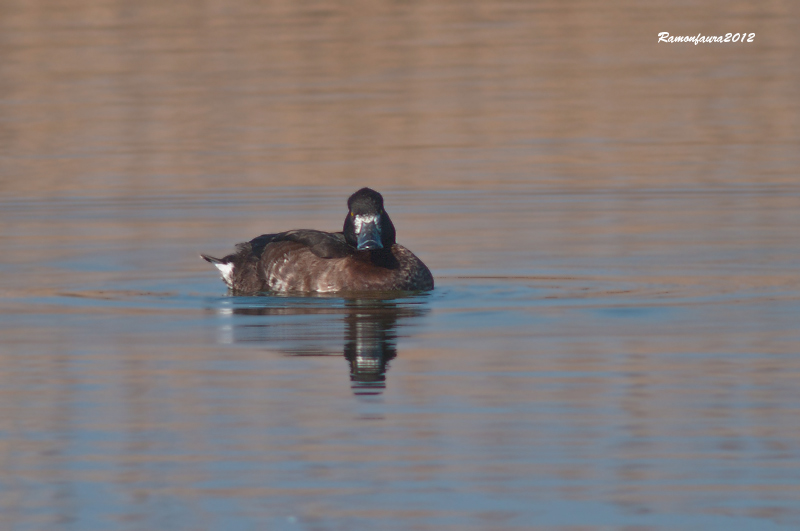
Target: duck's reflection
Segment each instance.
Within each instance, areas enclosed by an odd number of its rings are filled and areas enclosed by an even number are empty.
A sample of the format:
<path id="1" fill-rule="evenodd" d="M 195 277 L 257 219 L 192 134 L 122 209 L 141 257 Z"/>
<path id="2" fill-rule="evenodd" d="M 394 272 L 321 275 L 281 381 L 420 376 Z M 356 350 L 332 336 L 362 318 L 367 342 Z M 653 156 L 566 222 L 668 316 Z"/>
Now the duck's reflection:
<path id="1" fill-rule="evenodd" d="M 218 328 L 218 341 L 227 343 L 260 342 L 268 344 L 270 348 L 295 356 L 319 356 L 344 354 L 350 365 L 351 387 L 356 395 L 377 395 L 385 389 L 389 361 L 397 356 L 398 329 L 408 335 L 414 324 L 429 311 L 425 305 L 426 294 L 406 297 L 382 298 L 261 297 L 232 297 L 221 300 L 216 312 L 225 319 Z"/>

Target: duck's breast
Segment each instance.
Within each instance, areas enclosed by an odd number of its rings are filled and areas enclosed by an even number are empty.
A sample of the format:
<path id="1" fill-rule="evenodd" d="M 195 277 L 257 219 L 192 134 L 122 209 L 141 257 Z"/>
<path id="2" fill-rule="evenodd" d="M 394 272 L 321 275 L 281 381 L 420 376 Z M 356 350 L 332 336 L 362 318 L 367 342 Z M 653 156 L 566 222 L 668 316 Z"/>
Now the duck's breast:
<path id="1" fill-rule="evenodd" d="M 394 245 L 391 251 L 392 257 L 389 263 L 377 264 L 370 253 L 358 253 L 342 258 L 322 258 L 312 253 L 308 247 L 294 242 L 274 242 L 265 248 L 260 260 L 265 281 L 264 289 L 281 292 L 293 291 L 316 292 L 412 290 L 427 290 L 433 288 L 433 278 L 427 267 L 410 251 L 399 245 Z"/>

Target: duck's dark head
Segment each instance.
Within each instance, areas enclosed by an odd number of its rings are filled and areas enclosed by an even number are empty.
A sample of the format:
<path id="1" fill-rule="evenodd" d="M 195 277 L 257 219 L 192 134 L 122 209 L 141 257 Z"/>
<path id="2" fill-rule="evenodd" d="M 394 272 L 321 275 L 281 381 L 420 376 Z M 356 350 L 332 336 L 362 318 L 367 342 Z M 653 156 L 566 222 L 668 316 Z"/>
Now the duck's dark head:
<path id="1" fill-rule="evenodd" d="M 367 250 L 390 249 L 395 243 L 396 233 L 392 222 L 384 209 L 382 195 L 370 188 L 362 188 L 351 196 L 348 200 L 349 212 L 345 221 L 343 230 L 345 238 L 348 244 L 359 250 Z"/>

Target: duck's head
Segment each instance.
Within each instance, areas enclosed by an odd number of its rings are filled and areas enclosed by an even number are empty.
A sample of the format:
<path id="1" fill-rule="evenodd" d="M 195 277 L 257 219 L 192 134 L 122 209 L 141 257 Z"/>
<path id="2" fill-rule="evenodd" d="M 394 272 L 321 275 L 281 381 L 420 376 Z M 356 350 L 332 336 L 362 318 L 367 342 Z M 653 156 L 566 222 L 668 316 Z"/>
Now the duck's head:
<path id="1" fill-rule="evenodd" d="M 343 232 L 347 243 L 358 250 L 367 250 L 390 249 L 395 243 L 396 233 L 392 222 L 384 208 L 382 195 L 370 188 L 362 188 L 353 194 L 348 200 L 349 212 L 345 220 Z"/>

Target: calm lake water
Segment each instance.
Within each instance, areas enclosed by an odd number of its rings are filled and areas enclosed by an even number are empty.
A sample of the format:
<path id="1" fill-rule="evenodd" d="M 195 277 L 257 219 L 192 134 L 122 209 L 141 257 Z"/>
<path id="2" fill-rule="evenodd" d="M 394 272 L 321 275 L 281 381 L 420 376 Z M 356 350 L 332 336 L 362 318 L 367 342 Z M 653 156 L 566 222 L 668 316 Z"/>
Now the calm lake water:
<path id="1" fill-rule="evenodd" d="M 649 10 L 624 2 L 585 4 L 435 1 L 422 4 L 256 3 L 75 2 L 73 7 L 50 0 L 34 4 L 3 2 L 0 33 L 0 528 L 11 530 L 356 530 L 676 529 L 779 530 L 800 528 L 800 103 L 796 4 L 707 3 L 703 8 L 670 1 Z M 432 293 L 361 297 L 231 296 L 200 252 L 220 255 L 258 234 L 296 228 L 341 229 L 348 195 L 363 185 L 381 190 L 401 241 L 429 265 L 437 282 Z M 656 45 L 658 32 L 718 34 L 755 31 L 754 44 Z"/>

